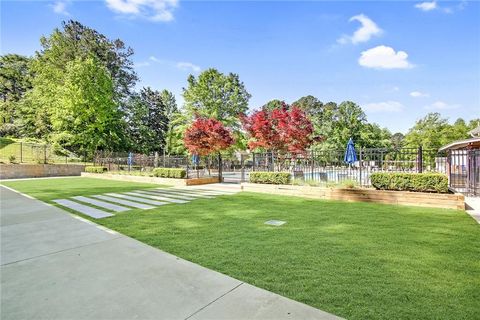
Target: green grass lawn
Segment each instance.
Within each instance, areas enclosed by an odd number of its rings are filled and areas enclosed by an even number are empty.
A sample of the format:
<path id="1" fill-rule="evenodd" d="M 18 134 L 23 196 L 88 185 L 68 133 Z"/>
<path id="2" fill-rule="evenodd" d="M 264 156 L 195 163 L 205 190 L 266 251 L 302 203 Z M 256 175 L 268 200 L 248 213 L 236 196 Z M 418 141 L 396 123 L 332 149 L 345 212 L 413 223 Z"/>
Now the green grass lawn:
<path id="1" fill-rule="evenodd" d="M 284 197 L 250 193 L 242 193 L 231 196 L 223 196 L 212 199 L 201 199 L 182 205 L 168 205 L 152 210 L 130 210 L 96 222 L 160 249 L 241 280 L 349 319 L 478 319 L 480 312 L 480 228 L 476 222 L 462 211 L 420 208 L 363 203 L 311 200 L 293 197 Z M 92 193 L 93 179 L 79 178 L 8 182 L 4 184 L 43 200 Z M 141 184 L 121 183 L 116 181 L 95 180 L 95 194 L 124 188 L 139 189 Z M 284 220 L 288 223 L 280 227 L 266 226 L 264 222 L 271 219 Z"/>

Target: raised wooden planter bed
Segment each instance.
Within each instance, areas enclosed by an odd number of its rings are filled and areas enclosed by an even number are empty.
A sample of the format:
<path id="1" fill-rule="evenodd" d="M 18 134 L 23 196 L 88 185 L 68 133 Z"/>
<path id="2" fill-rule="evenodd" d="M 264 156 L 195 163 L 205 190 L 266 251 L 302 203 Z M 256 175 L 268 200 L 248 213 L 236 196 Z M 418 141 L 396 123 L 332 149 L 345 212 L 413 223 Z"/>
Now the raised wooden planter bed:
<path id="1" fill-rule="evenodd" d="M 196 185 L 210 184 L 215 183 L 219 183 L 220 181 L 218 177 L 204 177 L 202 178 L 198 178 L 186 179 L 186 184 L 187 186 Z"/>
<path id="2" fill-rule="evenodd" d="M 127 175 L 104 173 L 92 173 L 82 172 L 80 176 L 95 178 L 112 180 L 145 183 L 149 183 L 165 185 L 180 186 L 202 185 L 205 184 L 218 183 L 219 181 L 218 177 L 206 177 L 202 178 L 182 179 L 166 178 L 143 176 Z"/>
<path id="3" fill-rule="evenodd" d="M 416 192 L 392 191 L 369 189 L 339 189 L 303 186 L 283 185 L 277 185 L 242 183 L 242 190 L 252 192 L 296 196 L 308 198 L 366 202 L 416 206 L 441 208 L 465 210 L 464 196 L 460 194 L 445 194 Z"/>

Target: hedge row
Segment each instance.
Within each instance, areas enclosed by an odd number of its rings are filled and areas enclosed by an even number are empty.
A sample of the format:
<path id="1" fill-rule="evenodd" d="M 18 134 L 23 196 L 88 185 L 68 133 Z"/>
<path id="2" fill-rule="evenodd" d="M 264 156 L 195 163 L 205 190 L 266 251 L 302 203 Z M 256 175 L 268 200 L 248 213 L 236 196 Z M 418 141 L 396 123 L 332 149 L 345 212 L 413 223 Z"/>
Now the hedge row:
<path id="1" fill-rule="evenodd" d="M 154 168 L 152 172 L 155 177 L 169 178 L 173 178 L 182 179 L 186 177 L 186 171 L 185 169 L 177 168 Z"/>
<path id="2" fill-rule="evenodd" d="M 108 171 L 109 170 L 105 167 L 101 166 L 88 166 L 86 167 L 85 168 L 85 172 L 92 173 L 103 173 Z"/>
<path id="3" fill-rule="evenodd" d="M 379 172 L 377 173 L 373 173 L 370 177 L 372 185 L 375 189 L 386 190 L 408 191 L 429 192 L 448 193 L 448 180 L 447 175 L 435 173 L 393 173 Z"/>
<path id="4" fill-rule="evenodd" d="M 290 184 L 291 174 L 287 172 L 261 172 L 255 171 L 257 172 L 251 172 L 249 178 L 250 176 L 249 181 L 252 183 L 275 184 Z"/>

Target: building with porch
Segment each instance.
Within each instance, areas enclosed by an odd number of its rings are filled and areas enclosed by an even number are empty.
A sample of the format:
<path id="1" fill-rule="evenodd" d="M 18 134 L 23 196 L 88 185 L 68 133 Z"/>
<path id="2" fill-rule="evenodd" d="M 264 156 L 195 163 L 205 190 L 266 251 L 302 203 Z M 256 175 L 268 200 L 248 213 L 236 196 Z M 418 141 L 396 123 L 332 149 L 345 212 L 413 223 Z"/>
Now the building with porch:
<path id="1" fill-rule="evenodd" d="M 462 193 L 469 196 L 480 196 L 480 126 L 469 132 L 471 138 L 455 141 L 443 147 L 438 151 L 446 152 L 446 173 L 449 179 L 449 186 L 452 191 Z"/>

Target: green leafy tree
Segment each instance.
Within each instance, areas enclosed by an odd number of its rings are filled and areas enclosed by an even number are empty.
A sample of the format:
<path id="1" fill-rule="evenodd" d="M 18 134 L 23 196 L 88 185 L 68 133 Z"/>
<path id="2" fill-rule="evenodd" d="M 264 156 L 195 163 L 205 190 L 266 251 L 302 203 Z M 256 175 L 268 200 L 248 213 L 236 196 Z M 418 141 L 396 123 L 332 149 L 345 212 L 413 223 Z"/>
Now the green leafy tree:
<path id="1" fill-rule="evenodd" d="M 453 124 L 451 127 L 451 130 L 448 130 L 448 140 L 452 140 L 453 141 L 467 138 L 469 136 L 468 132 L 471 130 L 463 118 L 458 118 Z"/>
<path id="2" fill-rule="evenodd" d="M 478 117 L 477 119 L 473 119 L 469 122 L 468 127 L 469 131 L 473 130 L 479 127 L 480 127 L 480 120 Z"/>
<path id="3" fill-rule="evenodd" d="M 385 128 L 381 128 L 378 124 L 374 123 L 367 123 L 362 127 L 360 137 L 359 145 L 364 148 L 388 148 L 392 147 L 392 140 L 391 142 L 392 135 L 389 130 Z"/>
<path id="4" fill-rule="evenodd" d="M 268 101 L 264 106 L 263 104 L 262 109 L 264 109 L 268 111 L 271 111 L 275 109 L 282 109 L 285 104 L 285 102 L 277 99 L 275 99 Z"/>
<path id="5" fill-rule="evenodd" d="M 22 135 L 20 129 L 22 115 L 20 111 L 23 99 L 27 91 L 31 89 L 31 73 L 29 69 L 30 58 L 15 54 L 7 54 L 0 57 L 0 135 L 18 137 Z"/>
<path id="6" fill-rule="evenodd" d="M 139 153 L 149 153 L 148 142 L 152 140 L 153 133 L 147 125 L 148 113 L 148 107 L 142 100 L 139 94 L 132 94 L 126 104 L 125 110 L 126 134 L 128 138 L 128 150 Z"/>
<path id="7" fill-rule="evenodd" d="M 180 111 L 177 105 L 175 97 L 172 92 L 164 89 L 161 93 L 161 98 L 166 108 L 165 114 L 168 121 L 167 129 L 165 139 L 165 150 L 166 154 L 170 155 L 175 154 L 184 154 L 186 150 L 183 143 L 183 132 L 185 132 L 187 126 L 187 122 L 185 117 Z"/>
<path id="8" fill-rule="evenodd" d="M 78 59 L 85 59 L 92 56 L 109 71 L 114 87 L 114 100 L 118 102 L 128 97 L 138 78 L 133 68 L 133 63 L 130 58 L 134 54 L 133 49 L 125 46 L 124 42 L 119 39 L 111 40 L 104 35 L 93 29 L 83 25 L 79 21 L 70 20 L 62 23 L 62 28 L 54 30 L 50 36 L 40 38 L 42 49 L 36 56 L 34 69 L 36 71 L 45 67 L 53 67 L 57 69 L 64 70 L 69 62 Z"/>
<path id="9" fill-rule="evenodd" d="M 132 151 L 143 153 L 150 153 L 160 151 L 164 149 L 165 142 L 169 121 L 167 114 L 167 108 L 160 92 L 147 87 L 142 89 L 139 94 L 133 95 L 127 105 L 127 123 L 128 127 L 127 132 L 129 138 Z"/>
<path id="10" fill-rule="evenodd" d="M 113 88 L 113 99 L 118 109 L 123 110 L 128 96 L 137 79 L 136 75 L 133 69 L 133 62 L 129 59 L 133 53 L 132 48 L 126 48 L 124 43 L 118 39 L 113 41 L 95 30 L 85 26 L 78 22 L 71 20 L 63 23 L 61 29 L 56 29 L 47 37 L 42 37 L 40 41 L 43 48 L 35 56 L 30 65 L 30 69 L 34 76 L 32 83 L 33 89 L 26 94 L 20 105 L 19 111 L 20 127 L 24 135 L 48 140 L 55 132 L 52 122 L 53 111 L 59 109 L 58 89 L 64 86 L 65 79 L 68 72 L 67 67 L 70 62 L 85 60 L 91 57 L 95 58 L 95 63 L 99 64 L 106 69 L 111 79 Z"/>
<path id="11" fill-rule="evenodd" d="M 396 133 L 391 136 L 391 143 L 392 147 L 398 149 L 398 148 L 402 148 L 404 145 L 404 141 L 405 135 L 399 132 Z"/>
<path id="12" fill-rule="evenodd" d="M 24 96 L 27 91 L 31 88 L 31 75 L 29 69 L 30 58 L 15 54 L 7 54 L 0 57 L 0 112 L 1 124 L 13 124 L 18 116 L 17 112 L 18 108 L 19 102 Z"/>
<path id="13" fill-rule="evenodd" d="M 413 127 L 408 132 L 405 137 L 405 145 L 408 147 L 416 147 L 421 146 L 425 149 L 437 149 L 446 144 L 454 140 L 455 140 L 449 132 L 451 128 L 447 119 L 441 117 L 440 113 L 429 113 L 423 118 L 417 121 Z"/>
<path id="14" fill-rule="evenodd" d="M 317 98 L 311 95 L 310 95 L 302 97 L 293 103 L 292 102 L 292 106 L 296 106 L 302 110 L 313 120 L 319 120 L 322 115 L 324 106 L 322 102 Z"/>
<path id="15" fill-rule="evenodd" d="M 93 58 L 88 58 L 84 60 L 77 59 L 67 64 L 63 84 L 57 87 L 57 93 L 55 97 L 58 102 L 52 112 L 51 122 L 54 130 L 53 139 L 63 147 L 75 151 L 95 151 L 99 149 L 114 149 L 122 143 L 123 126 L 121 115 L 116 106 L 114 99 L 114 84 L 107 69 Z"/>
<path id="16" fill-rule="evenodd" d="M 325 149 L 334 149 L 343 148 L 343 146 L 338 146 L 335 144 L 339 142 L 339 137 L 335 137 L 337 129 L 336 124 L 338 117 L 338 105 L 334 102 L 329 102 L 324 104 L 318 116 L 314 117 L 312 121 L 314 125 L 315 135 L 325 138 L 323 141 L 314 145 L 314 148 L 322 150 Z"/>
<path id="17" fill-rule="evenodd" d="M 314 145 L 314 149 L 319 150 L 343 150 L 351 137 L 357 147 L 370 148 L 384 148 L 391 147 L 391 134 L 388 129 L 382 128 L 377 124 L 368 122 L 365 114 L 360 106 L 350 101 L 346 101 L 338 105 L 334 102 L 329 102 L 324 104 L 312 96 L 306 96 L 293 103 L 297 105 L 300 104 L 305 111 L 309 114 L 315 129 L 315 136 L 324 137 L 321 142 Z"/>
<path id="18" fill-rule="evenodd" d="M 367 122 L 366 116 L 360 106 L 350 101 L 346 101 L 341 103 L 336 111 L 336 114 L 333 118 L 334 120 L 331 136 L 327 136 L 327 140 L 329 143 L 337 148 L 344 148 L 351 137 L 354 140 L 355 144 L 361 146 L 362 144 L 361 133 L 363 128 Z"/>
<path id="19" fill-rule="evenodd" d="M 424 149 L 438 149 L 443 146 L 457 140 L 465 139 L 470 137 L 469 131 L 477 127 L 480 123 L 480 119 L 473 119 L 468 124 L 461 118 L 457 119 L 453 124 L 449 124 L 448 119 L 443 117 L 438 113 L 429 113 L 423 118 L 417 121 L 413 127 L 409 131 L 405 137 L 405 144 L 409 147 L 417 147 L 421 145 Z"/>
<path id="20" fill-rule="evenodd" d="M 226 75 L 212 68 L 203 72 L 197 77 L 190 75 L 188 78 L 188 86 L 184 89 L 183 93 L 187 115 L 190 121 L 194 119 L 196 115 L 203 117 L 217 119 L 229 127 L 235 128 L 239 128 L 238 114 L 245 113 L 248 108 L 248 102 L 251 96 L 245 88 L 244 84 L 240 80 L 237 74 L 230 73 Z"/>

